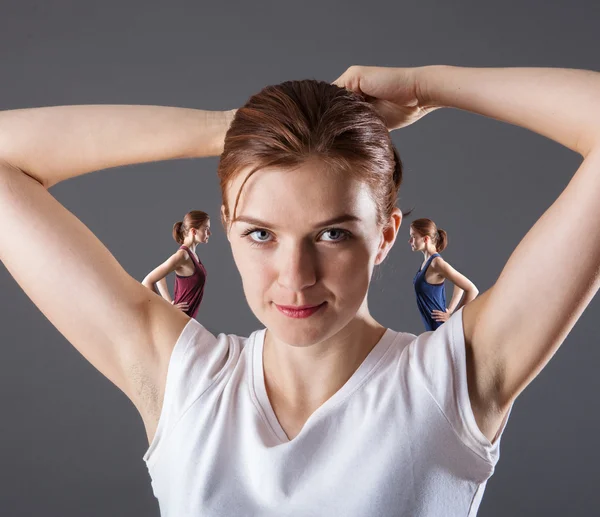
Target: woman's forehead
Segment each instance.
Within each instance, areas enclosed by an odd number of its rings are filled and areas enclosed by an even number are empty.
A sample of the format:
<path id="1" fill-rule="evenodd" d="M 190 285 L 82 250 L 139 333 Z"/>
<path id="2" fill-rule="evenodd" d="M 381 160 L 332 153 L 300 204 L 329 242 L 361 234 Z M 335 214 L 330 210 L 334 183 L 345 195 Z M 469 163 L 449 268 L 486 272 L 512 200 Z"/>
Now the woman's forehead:
<path id="1" fill-rule="evenodd" d="M 376 206 L 371 198 L 368 186 L 363 182 L 342 171 L 331 171 L 314 164 L 307 163 L 294 169 L 267 169 L 258 171 L 249 177 L 242 190 L 235 212 L 236 218 L 242 214 L 248 217 L 264 220 L 278 220 L 283 217 L 290 219 L 296 219 L 304 222 L 325 220 L 347 214 L 368 218 L 376 212 Z M 228 190 L 228 200 L 231 214 L 235 205 L 235 198 L 248 172 L 239 174 Z"/>

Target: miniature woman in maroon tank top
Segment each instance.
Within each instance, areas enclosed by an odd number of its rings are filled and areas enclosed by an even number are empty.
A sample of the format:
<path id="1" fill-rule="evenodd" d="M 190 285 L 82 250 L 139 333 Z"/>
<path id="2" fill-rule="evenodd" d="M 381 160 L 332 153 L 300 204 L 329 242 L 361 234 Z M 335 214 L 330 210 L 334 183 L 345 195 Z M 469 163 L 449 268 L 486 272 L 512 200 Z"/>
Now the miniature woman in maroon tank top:
<path id="1" fill-rule="evenodd" d="M 173 230 L 173 237 L 180 245 L 179 250 L 145 277 L 142 284 L 151 289 L 159 292 L 162 297 L 182 310 L 190 317 L 195 317 L 202 301 L 206 276 L 206 270 L 196 254 L 196 246 L 200 243 L 207 243 L 210 236 L 210 218 L 204 211 L 195 210 L 187 213 L 182 221 L 175 223 Z M 176 275 L 175 280 L 174 295 L 172 299 L 167 286 L 166 278 L 173 271 Z"/>

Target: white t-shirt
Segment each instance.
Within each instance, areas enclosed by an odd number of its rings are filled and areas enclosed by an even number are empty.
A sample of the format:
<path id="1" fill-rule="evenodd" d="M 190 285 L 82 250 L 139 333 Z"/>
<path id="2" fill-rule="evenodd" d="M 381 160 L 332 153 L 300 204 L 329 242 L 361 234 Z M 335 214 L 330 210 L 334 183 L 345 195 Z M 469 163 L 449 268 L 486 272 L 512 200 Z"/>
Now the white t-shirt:
<path id="1" fill-rule="evenodd" d="M 346 384 L 310 417 L 299 434 L 290 442 L 279 424 L 268 399 L 263 376 L 262 351 L 265 330 L 255 331 L 249 338 L 220 334 L 217 338 L 192 318 L 174 347 L 168 370 L 164 403 L 155 438 L 144 456 L 163 517 L 295 517 L 332 516 L 355 517 L 475 517 L 488 478 L 492 475 L 499 455 L 499 437 L 492 446 L 476 425 L 468 396 L 461 310 L 437 330 L 417 336 L 388 330 Z"/>

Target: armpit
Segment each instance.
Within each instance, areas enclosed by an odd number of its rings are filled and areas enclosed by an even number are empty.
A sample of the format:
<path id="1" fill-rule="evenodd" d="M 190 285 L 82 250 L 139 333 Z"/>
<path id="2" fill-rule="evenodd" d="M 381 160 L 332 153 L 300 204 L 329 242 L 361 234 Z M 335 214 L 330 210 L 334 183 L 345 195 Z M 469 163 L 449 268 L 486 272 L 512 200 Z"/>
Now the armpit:
<path id="1" fill-rule="evenodd" d="M 151 375 L 147 368 L 143 364 L 138 362 L 130 366 L 128 373 L 128 377 L 132 391 L 132 401 L 137 408 L 144 422 L 148 434 L 150 434 L 150 430 L 155 430 L 161 413 L 164 396 L 164 387 L 160 389 L 155 376 Z"/>

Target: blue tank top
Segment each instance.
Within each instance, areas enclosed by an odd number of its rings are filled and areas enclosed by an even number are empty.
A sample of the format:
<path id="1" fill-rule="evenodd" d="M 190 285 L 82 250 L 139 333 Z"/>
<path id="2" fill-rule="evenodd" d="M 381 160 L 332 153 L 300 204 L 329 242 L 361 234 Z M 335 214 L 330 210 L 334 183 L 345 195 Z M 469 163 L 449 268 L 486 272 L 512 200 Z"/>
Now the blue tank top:
<path id="1" fill-rule="evenodd" d="M 440 284 L 430 284 L 425 279 L 427 270 L 434 258 L 441 256 L 436 253 L 431 256 L 415 276 L 413 282 L 415 290 L 418 308 L 427 331 L 436 330 L 443 322 L 437 322 L 432 318 L 431 313 L 433 310 L 446 311 L 446 302 L 444 281 Z"/>

